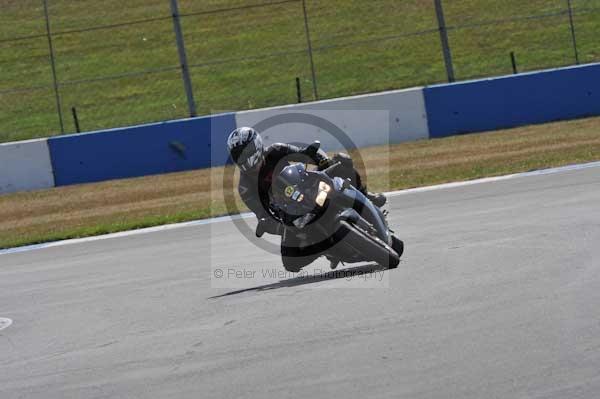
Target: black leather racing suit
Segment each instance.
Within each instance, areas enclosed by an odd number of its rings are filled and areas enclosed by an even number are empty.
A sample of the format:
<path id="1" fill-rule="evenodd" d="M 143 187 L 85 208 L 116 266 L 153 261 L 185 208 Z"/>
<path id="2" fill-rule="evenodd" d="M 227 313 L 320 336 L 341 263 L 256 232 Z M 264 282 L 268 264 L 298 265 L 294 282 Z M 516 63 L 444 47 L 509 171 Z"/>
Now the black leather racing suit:
<path id="1" fill-rule="evenodd" d="M 317 165 L 321 168 L 329 166 L 331 161 L 325 152 L 320 150 L 311 158 L 306 155 L 301 148 L 294 145 L 280 143 L 276 143 L 267 147 L 264 152 L 264 160 L 263 164 L 258 171 L 249 172 L 241 172 L 238 190 L 241 198 L 251 211 L 254 212 L 258 219 L 270 217 L 268 210 L 270 202 L 269 194 L 271 186 L 273 182 L 284 168 L 292 162 L 305 162 Z"/>

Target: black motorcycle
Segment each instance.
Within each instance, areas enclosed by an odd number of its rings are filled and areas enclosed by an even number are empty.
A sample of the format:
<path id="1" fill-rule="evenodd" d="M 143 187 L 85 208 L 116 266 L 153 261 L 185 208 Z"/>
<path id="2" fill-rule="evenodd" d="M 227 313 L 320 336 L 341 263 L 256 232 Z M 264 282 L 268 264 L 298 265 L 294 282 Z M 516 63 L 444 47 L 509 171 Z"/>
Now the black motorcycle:
<path id="1" fill-rule="evenodd" d="M 310 170 L 303 164 L 295 164 L 285 167 L 276 179 L 272 187 L 271 206 L 270 212 L 275 219 L 285 226 L 281 243 L 296 243 L 291 246 L 282 245 L 282 256 L 294 256 L 300 247 L 302 256 L 311 256 L 315 259 L 320 256 L 326 256 L 331 262 L 332 268 L 336 267 L 338 263 L 375 262 L 386 268 L 392 269 L 397 267 L 404 250 L 404 243 L 395 236 L 388 226 L 385 214 L 347 180 L 336 176 L 336 169 L 341 165 L 337 163 L 322 171 Z"/>

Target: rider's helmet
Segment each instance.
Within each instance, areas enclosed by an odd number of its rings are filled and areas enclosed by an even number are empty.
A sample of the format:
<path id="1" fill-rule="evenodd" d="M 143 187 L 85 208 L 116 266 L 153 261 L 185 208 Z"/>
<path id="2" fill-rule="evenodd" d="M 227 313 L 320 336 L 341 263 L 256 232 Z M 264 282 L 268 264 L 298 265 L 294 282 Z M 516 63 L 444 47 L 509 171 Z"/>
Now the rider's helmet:
<path id="1" fill-rule="evenodd" d="M 257 170 L 262 164 L 264 160 L 264 148 L 262 140 L 259 134 L 255 129 L 248 127 L 240 127 L 231 132 L 227 141 L 227 148 L 232 160 L 237 164 L 242 171 L 247 172 Z"/>

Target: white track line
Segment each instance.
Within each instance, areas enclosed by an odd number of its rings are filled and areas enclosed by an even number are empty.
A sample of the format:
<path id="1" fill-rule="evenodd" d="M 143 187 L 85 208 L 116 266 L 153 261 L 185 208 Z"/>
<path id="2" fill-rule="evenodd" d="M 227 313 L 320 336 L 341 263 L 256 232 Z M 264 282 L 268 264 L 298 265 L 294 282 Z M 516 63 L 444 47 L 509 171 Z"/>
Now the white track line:
<path id="1" fill-rule="evenodd" d="M 442 184 L 431 186 L 421 187 L 396 191 L 385 193 L 387 197 L 392 197 L 409 194 L 461 187 L 478 184 L 502 181 L 517 178 L 536 176 L 561 173 L 586 169 L 600 167 L 600 162 L 590 162 L 592 163 L 579 164 L 560 167 L 513 174 L 479 179 Z"/>
<path id="2" fill-rule="evenodd" d="M 83 238 L 65 240 L 0 250 L 0 256 L 3 255 L 23 252 L 67 245 L 84 243 L 115 238 L 119 238 L 131 236 L 171 230 L 188 227 L 199 226 L 251 217 L 252 213 L 245 213 L 240 215 L 226 216 L 181 223 L 158 226 L 103 235 Z M 386 196 L 391 197 L 431 191 L 448 189 L 486 183 L 502 181 L 517 178 L 553 174 L 586 169 L 600 167 L 600 162 L 587 163 L 534 171 L 472 180 L 409 189 L 385 193 Z"/>

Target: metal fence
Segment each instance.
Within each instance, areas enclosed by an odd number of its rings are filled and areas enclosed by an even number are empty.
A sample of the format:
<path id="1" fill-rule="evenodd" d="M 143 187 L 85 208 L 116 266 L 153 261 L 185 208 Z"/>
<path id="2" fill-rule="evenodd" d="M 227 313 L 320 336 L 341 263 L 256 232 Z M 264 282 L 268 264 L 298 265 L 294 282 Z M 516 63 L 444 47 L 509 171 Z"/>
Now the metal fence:
<path id="1" fill-rule="evenodd" d="M 368 2 L 344 0 L 205 0 L 146 0 L 116 1 L 0 0 L 0 141 L 4 141 L 105 128 L 276 105 L 457 80 L 519 72 L 600 60 L 600 0 L 424 0 L 377 0 Z"/>

